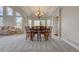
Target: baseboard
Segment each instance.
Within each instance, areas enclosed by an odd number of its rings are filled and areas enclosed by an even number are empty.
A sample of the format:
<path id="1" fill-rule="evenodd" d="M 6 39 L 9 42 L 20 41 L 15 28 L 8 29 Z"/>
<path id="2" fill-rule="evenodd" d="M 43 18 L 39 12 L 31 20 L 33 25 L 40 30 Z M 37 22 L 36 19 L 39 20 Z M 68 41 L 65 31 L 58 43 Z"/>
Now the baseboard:
<path id="1" fill-rule="evenodd" d="M 61 38 L 61 39 L 67 43 L 72 46 L 78 50 L 79 50 L 79 46 L 75 45 L 77 44 L 72 43 L 69 41 L 65 39 Z"/>
<path id="2" fill-rule="evenodd" d="M 79 46 L 74 43 L 73 44 L 71 40 L 71 42 L 65 39 L 61 38 L 57 37 L 59 36 L 53 36 L 56 37 L 54 38 L 61 39 L 70 45 L 78 50 L 79 50 Z"/>

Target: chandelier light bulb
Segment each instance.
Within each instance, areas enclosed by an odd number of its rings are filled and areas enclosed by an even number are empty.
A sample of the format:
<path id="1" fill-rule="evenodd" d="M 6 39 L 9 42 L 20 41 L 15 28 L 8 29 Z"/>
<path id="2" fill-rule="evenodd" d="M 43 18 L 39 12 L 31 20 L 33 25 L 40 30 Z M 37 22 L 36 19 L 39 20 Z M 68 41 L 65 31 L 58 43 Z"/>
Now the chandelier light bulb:
<path id="1" fill-rule="evenodd" d="M 35 12 L 35 16 L 37 16 L 40 20 L 40 16 L 41 18 L 44 14 L 40 9 L 40 8 Z"/>

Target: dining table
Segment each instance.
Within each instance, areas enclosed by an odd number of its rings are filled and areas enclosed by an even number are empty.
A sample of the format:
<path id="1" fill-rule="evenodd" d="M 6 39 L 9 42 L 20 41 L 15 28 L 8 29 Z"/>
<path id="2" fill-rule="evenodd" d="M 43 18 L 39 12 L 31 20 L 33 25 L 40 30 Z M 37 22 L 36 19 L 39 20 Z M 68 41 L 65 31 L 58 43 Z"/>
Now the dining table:
<path id="1" fill-rule="evenodd" d="M 50 33 L 51 33 L 50 28 L 46 26 L 34 26 L 30 28 L 29 27 L 29 32 L 25 33 L 29 35 L 31 41 L 33 41 L 33 40 L 35 36 L 36 33 L 37 37 L 37 40 L 40 41 L 41 41 L 42 38 L 41 35 L 45 36 L 44 37 L 45 41 L 47 41 Z"/>

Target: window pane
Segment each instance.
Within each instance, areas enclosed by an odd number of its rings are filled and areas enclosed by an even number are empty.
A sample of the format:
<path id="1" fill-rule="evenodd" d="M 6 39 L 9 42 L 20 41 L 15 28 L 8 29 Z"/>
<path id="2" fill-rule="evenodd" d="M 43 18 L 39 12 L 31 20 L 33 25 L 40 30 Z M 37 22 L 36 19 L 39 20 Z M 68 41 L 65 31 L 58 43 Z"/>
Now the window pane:
<path id="1" fill-rule="evenodd" d="M 47 26 L 51 26 L 51 20 L 47 20 Z"/>
<path id="2" fill-rule="evenodd" d="M 16 17 L 16 27 L 18 28 L 22 28 L 22 17 Z"/>
<path id="3" fill-rule="evenodd" d="M 7 15 L 9 16 L 13 16 L 13 9 L 9 7 L 6 7 L 7 11 Z"/>
<path id="4" fill-rule="evenodd" d="M 32 20 L 29 19 L 28 22 L 28 26 L 30 26 L 31 28 L 32 24 Z"/>
<path id="5" fill-rule="evenodd" d="M 45 26 L 45 20 L 41 20 L 41 26 Z"/>
<path id="6" fill-rule="evenodd" d="M 0 26 L 3 26 L 3 17 L 0 17 Z"/>
<path id="7" fill-rule="evenodd" d="M 17 23 L 21 23 L 22 19 L 22 17 L 16 17 L 16 21 Z"/>
<path id="8" fill-rule="evenodd" d="M 3 8 L 4 7 L 0 6 L 0 16 L 3 16 Z"/>
<path id="9" fill-rule="evenodd" d="M 34 20 L 34 26 L 40 26 L 40 20 Z"/>

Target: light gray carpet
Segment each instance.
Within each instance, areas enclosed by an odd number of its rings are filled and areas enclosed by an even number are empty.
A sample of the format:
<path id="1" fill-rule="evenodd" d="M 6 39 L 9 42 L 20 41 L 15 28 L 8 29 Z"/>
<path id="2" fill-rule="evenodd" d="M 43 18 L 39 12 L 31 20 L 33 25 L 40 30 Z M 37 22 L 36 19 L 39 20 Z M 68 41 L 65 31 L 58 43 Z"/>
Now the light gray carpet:
<path id="1" fill-rule="evenodd" d="M 44 41 L 44 37 L 41 42 L 36 40 L 33 41 L 33 42 L 28 39 L 26 41 L 25 35 L 23 34 L 21 35 L 16 35 L 8 36 L 4 36 L 0 38 L 0 52 L 75 52 L 79 51 L 79 50 L 78 50 L 66 43 L 61 39 L 54 39 L 56 38 L 52 39 L 47 40 L 49 41 Z"/>

